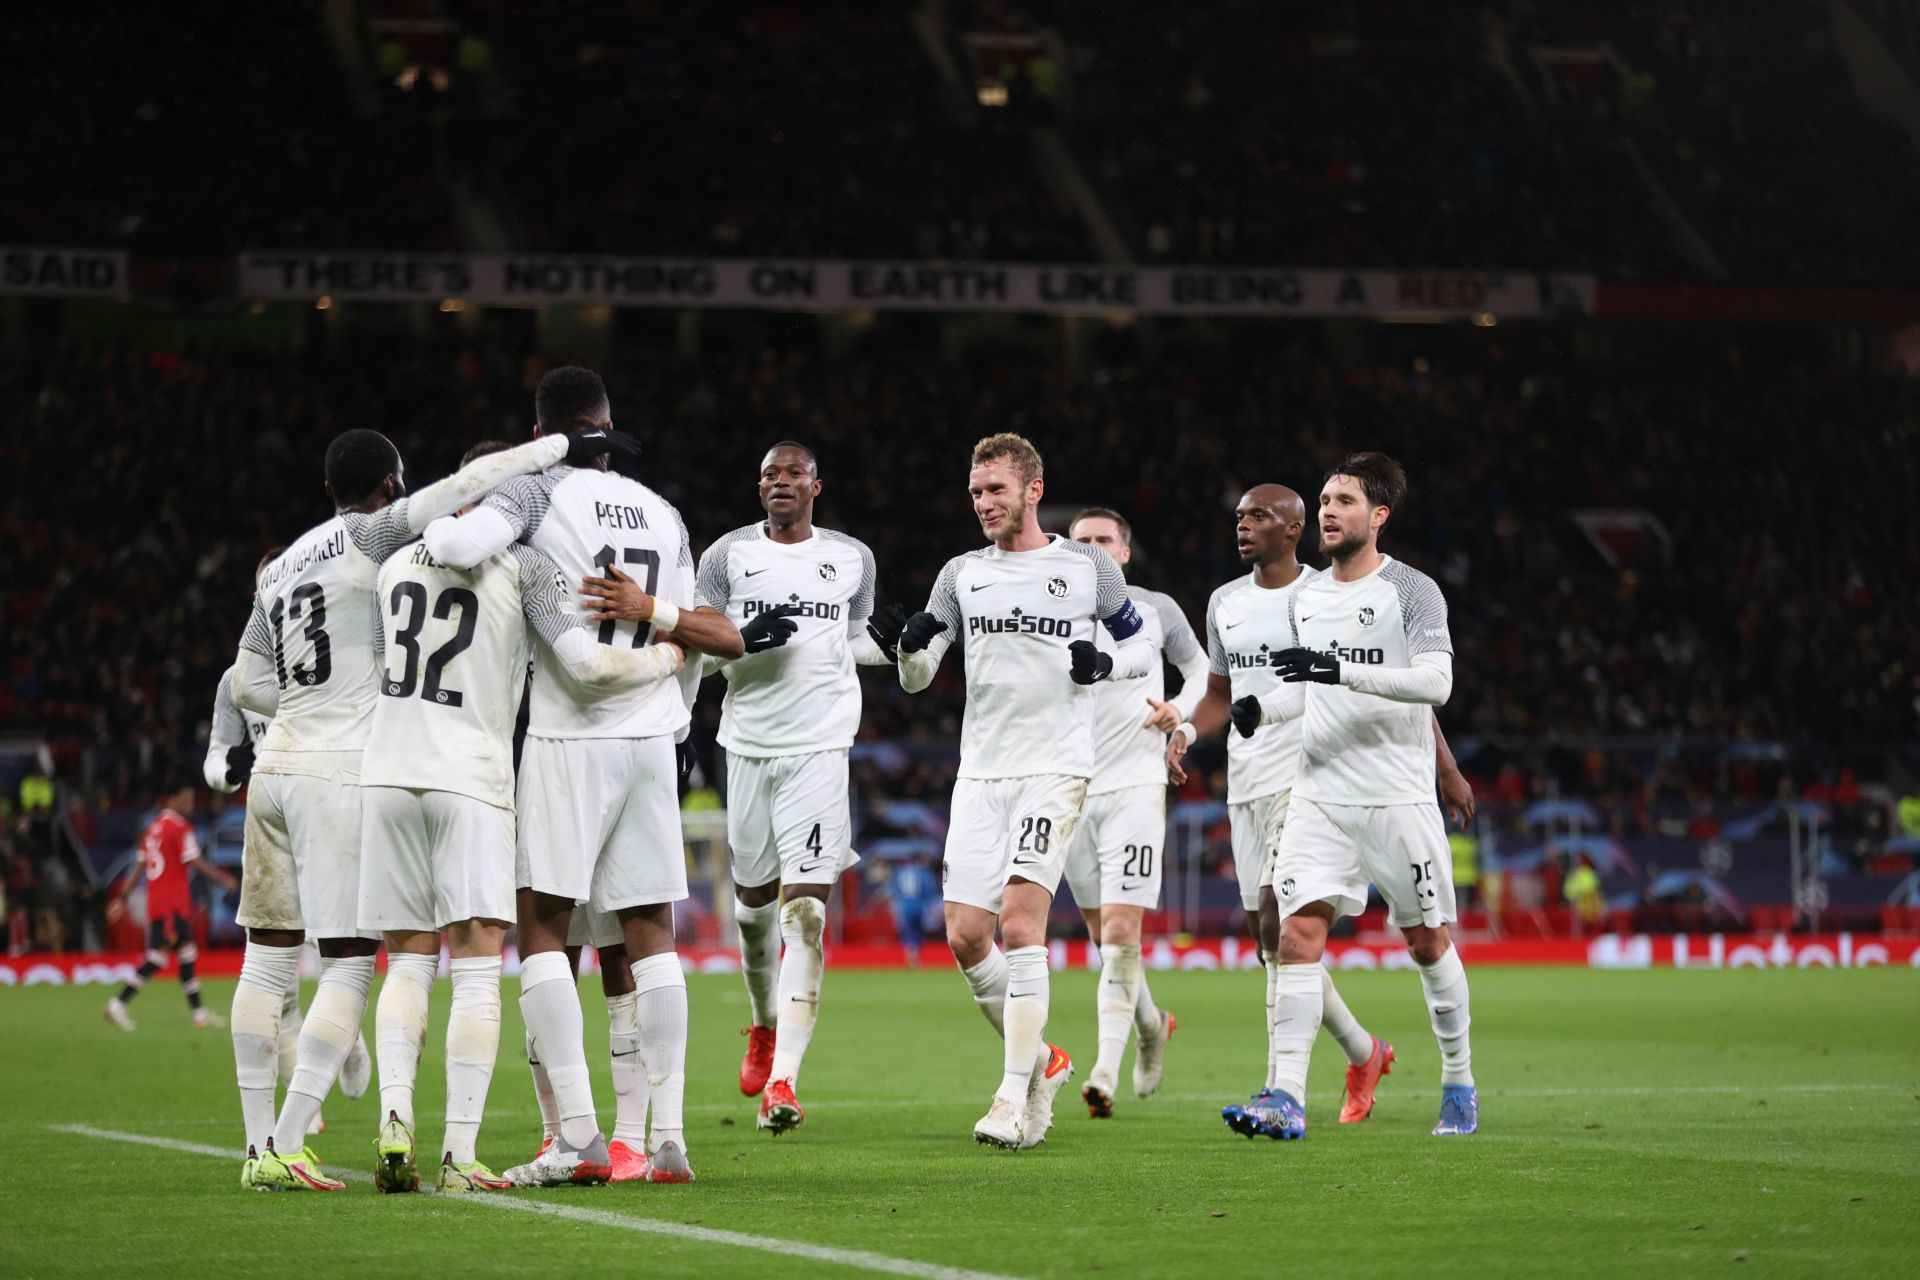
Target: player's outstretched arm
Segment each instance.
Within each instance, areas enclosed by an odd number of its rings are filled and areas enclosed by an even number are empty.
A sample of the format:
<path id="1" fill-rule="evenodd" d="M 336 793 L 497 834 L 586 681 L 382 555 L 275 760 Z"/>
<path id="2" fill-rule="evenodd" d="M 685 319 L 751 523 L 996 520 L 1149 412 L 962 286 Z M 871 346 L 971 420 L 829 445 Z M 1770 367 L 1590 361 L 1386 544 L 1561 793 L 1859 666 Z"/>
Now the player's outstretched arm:
<path id="1" fill-rule="evenodd" d="M 944 566 L 929 597 L 926 609 L 905 620 L 897 645 L 899 682 L 905 693 L 918 693 L 930 685 L 947 650 L 964 629 L 956 590 L 961 558 L 954 558 Z"/>
<path id="2" fill-rule="evenodd" d="M 1450 696 L 1453 678 L 1450 652 L 1434 651 L 1413 654 L 1407 668 L 1377 667 L 1344 662 L 1334 657 L 1301 647 L 1280 651 L 1271 661 L 1285 683 L 1339 684 L 1359 692 L 1400 702 L 1434 706 L 1443 705 Z"/>
<path id="3" fill-rule="evenodd" d="M 595 633 L 567 607 L 568 581 L 551 559 L 537 549 L 514 543 L 507 551 L 519 563 L 523 612 L 534 630 L 582 685 L 601 692 L 616 692 L 678 675 L 685 663 L 684 650 L 670 639 L 637 648 L 599 644 Z"/>

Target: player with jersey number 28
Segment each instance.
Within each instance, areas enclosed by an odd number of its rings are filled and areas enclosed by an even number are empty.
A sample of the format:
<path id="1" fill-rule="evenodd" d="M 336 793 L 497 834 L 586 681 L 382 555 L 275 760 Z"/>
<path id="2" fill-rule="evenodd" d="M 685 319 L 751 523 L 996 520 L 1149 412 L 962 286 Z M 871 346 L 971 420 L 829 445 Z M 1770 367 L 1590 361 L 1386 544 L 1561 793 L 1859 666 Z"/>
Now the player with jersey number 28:
<path id="1" fill-rule="evenodd" d="M 607 696 L 585 691 L 550 645 L 534 649 L 528 725 L 517 784 L 516 880 L 522 1012 L 553 1099 L 557 1132 L 532 1160 L 505 1172 L 519 1186 L 607 1180 L 692 1181 L 684 1123 L 685 1058 L 688 1027 L 686 983 L 674 940 L 673 905 L 687 896 L 686 862 L 680 824 L 676 749 L 690 727 L 689 684 L 656 682 Z M 738 657 L 744 650 L 735 624 L 697 598 L 689 536 L 675 506 L 645 484 L 599 466 L 559 468 L 513 481 L 463 517 L 436 522 L 424 535 L 428 553 L 441 565 L 470 569 L 519 542 L 545 553 L 575 585 L 589 577 L 642 583 L 634 621 L 596 617 L 571 594 L 566 607 L 605 646 L 640 651 L 656 638 L 670 638 L 687 651 Z M 617 1112 L 612 1144 L 601 1134 L 592 1100 L 577 985 L 566 951 L 570 942 L 603 949 L 624 941 L 633 1001 L 611 1010 Z M 536 438 L 577 438 L 611 431 L 611 407 L 603 381 L 591 369 L 564 367 L 549 371 L 535 391 Z"/>
<path id="2" fill-rule="evenodd" d="M 1052 1121 L 1053 1100 L 1072 1074 L 1071 1058 L 1045 1039 L 1050 996 L 1047 919 L 1095 768 L 1092 685 L 1105 680 L 1140 680 L 1158 659 L 1116 563 L 1100 548 L 1044 533 L 1036 511 L 1045 488 L 1041 455 L 1026 438 L 1008 433 L 983 438 L 972 451 L 969 486 L 974 512 L 990 545 L 955 557 L 942 569 L 925 610 L 908 619 L 899 642 L 900 685 L 911 694 L 927 688 L 955 640 L 963 645 L 966 691 L 959 767 L 942 870 L 948 941 L 982 1011 L 1004 1040 L 1003 1075 L 988 1112 L 974 1127 L 975 1141 L 1006 1149 L 1026 1149 L 1044 1140 Z M 1118 643 L 1112 652 L 1101 651 L 1092 638 L 1097 623 Z M 996 924 L 1006 951 L 994 943 Z"/>
<path id="3" fill-rule="evenodd" d="M 245 861 L 238 921 L 250 931 L 232 1018 L 235 1058 L 250 1146 L 266 1142 L 243 1167 L 243 1185 L 259 1189 L 344 1191 L 345 1184 L 322 1173 L 304 1143 L 309 1126 L 357 1039 L 374 975 L 378 937 L 357 927 L 361 817 L 359 771 L 380 683 L 375 590 L 378 568 L 438 516 L 451 514 L 512 476 L 636 446 L 609 433 L 568 441 L 537 441 L 472 463 L 409 496 L 398 449 L 376 430 L 352 429 L 333 439 L 325 455 L 325 487 L 335 515 L 303 534 L 259 574 L 253 612 L 236 656 L 233 695 L 240 708 L 273 718 L 256 758 L 247 812 Z M 272 1114 L 272 1067 L 284 994 L 296 977 L 300 946 L 309 932 L 319 939 L 321 976 L 299 1038 L 298 1065 L 268 1140 L 255 1136 Z"/>
<path id="4" fill-rule="evenodd" d="M 678 673 L 683 651 L 669 641 L 636 650 L 603 645 L 569 606 L 573 585 L 543 552 L 521 544 L 464 571 L 441 564 L 418 542 L 387 561 L 378 578 L 385 666 L 362 772 L 364 830 L 358 922 L 383 935 L 390 963 L 375 1014 L 383 1122 L 376 1140 L 375 1186 L 386 1192 L 417 1190 L 414 1093 L 443 930 L 451 956 L 452 1006 L 446 1030 L 446 1117 L 437 1188 L 443 1192 L 494 1191 L 512 1185 L 478 1161 L 475 1147 L 499 1042 L 502 952 L 514 915 L 515 840 L 512 741 L 529 658 L 530 634 L 547 646 L 584 696 L 613 695 Z M 507 448 L 491 442 L 470 449 L 466 462 Z"/>
<path id="5" fill-rule="evenodd" d="M 195 792 L 191 786 L 183 786 L 163 797 L 161 810 L 144 830 L 138 842 L 136 864 L 121 895 L 110 904 L 109 916 L 119 914 L 139 883 L 147 885 L 148 949 L 140 967 L 105 1008 L 105 1017 L 127 1032 L 136 1029 L 125 1008 L 166 964 L 169 952 L 178 960 L 180 981 L 195 1027 L 222 1026 L 222 1020 L 202 1004 L 196 968 L 198 956 L 190 925 L 191 906 L 189 868 L 196 868 L 232 893 L 239 885 L 229 872 L 201 858 L 201 848 L 187 813 L 191 812 Z"/>
<path id="6" fill-rule="evenodd" d="M 1333 920 L 1365 909 L 1369 883 L 1379 890 L 1416 963 L 1442 1061 L 1442 1097 L 1435 1136 L 1471 1134 L 1478 1128 L 1477 1091 L 1471 1069 L 1468 980 L 1449 932 L 1457 915 L 1444 822 L 1436 795 L 1436 740 L 1433 708 L 1445 703 L 1453 687 L 1452 650 L 1445 599 L 1432 578 L 1378 551 L 1378 536 L 1407 491 L 1403 468 L 1383 453 L 1351 454 L 1327 474 L 1320 495 L 1317 525 L 1331 569 L 1303 586 L 1290 600 L 1287 643 L 1271 660 L 1283 687 L 1259 698 L 1263 721 L 1301 718 L 1301 752 L 1290 811 L 1272 873 L 1281 922 L 1275 1017 L 1276 1103 L 1288 1113 L 1283 1137 L 1305 1134 L 1304 1090 L 1312 1044 L 1322 1019 L 1321 960 Z"/>
<path id="7" fill-rule="evenodd" d="M 698 594 L 737 623 L 747 654 L 737 660 L 706 659 L 725 673 L 727 685 L 717 739 L 727 752 L 727 820 L 743 971 L 751 1005 L 748 1044 L 738 1081 L 744 1095 L 763 1095 L 756 1125 L 778 1135 L 801 1124 L 805 1116 L 795 1094 L 797 1076 L 817 1022 L 824 974 L 824 938 L 830 889 L 858 859 L 852 845 L 848 754 L 862 715 L 857 665 L 891 665 L 904 611 L 875 608 L 876 572 L 873 555 L 863 541 L 813 523 L 814 503 L 822 488 L 816 456 L 801 444 L 782 440 L 762 459 L 757 488 L 766 519 L 722 535 L 703 554 L 697 574 Z M 615 607 L 612 584 L 589 594 Z"/>

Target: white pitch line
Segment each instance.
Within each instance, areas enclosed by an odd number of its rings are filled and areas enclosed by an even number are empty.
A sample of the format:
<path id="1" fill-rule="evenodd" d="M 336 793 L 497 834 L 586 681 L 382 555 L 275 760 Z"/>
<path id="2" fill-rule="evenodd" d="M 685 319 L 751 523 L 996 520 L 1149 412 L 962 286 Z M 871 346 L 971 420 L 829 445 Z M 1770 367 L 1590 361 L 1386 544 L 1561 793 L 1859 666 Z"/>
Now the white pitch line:
<path id="1" fill-rule="evenodd" d="M 652 1219 L 638 1218 L 600 1210 L 492 1195 L 444 1196 L 446 1202 L 526 1213 L 645 1234 L 758 1251 L 863 1270 L 927 1280 L 1012 1280 L 1005 1276 L 872 1253 Z M 51 1125 L 53 1131 L 230 1160 L 236 1158 L 230 1148 L 132 1133 L 104 1130 L 84 1125 Z M 326 1166 L 342 1178 L 370 1183 L 372 1176 L 359 1170 Z"/>

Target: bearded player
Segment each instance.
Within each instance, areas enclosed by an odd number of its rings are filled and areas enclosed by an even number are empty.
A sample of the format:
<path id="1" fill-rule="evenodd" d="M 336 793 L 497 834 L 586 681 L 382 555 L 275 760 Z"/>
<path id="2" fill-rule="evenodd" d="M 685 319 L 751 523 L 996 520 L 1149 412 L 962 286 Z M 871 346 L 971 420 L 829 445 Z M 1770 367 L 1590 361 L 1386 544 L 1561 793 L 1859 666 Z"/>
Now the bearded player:
<path id="1" fill-rule="evenodd" d="M 942 870 L 949 944 L 985 1017 L 1004 1039 L 1003 1076 L 988 1112 L 973 1128 L 976 1142 L 1014 1150 L 1036 1146 L 1050 1129 L 1054 1097 L 1071 1075 L 1071 1058 L 1045 1040 L 1050 990 L 1046 920 L 1082 811 L 1095 762 L 1091 686 L 1105 680 L 1140 680 L 1158 658 L 1115 562 L 1101 549 L 1044 533 L 1036 511 L 1045 488 L 1041 455 L 1025 437 L 1004 433 L 983 438 L 973 449 L 968 483 L 975 514 L 991 545 L 953 558 L 944 566 L 925 610 L 908 619 L 899 642 L 901 686 L 911 694 L 927 687 L 956 638 L 963 646 L 966 692 L 960 761 Z M 1117 641 L 1113 653 L 1102 652 L 1092 637 L 1097 623 Z M 1004 954 L 993 942 L 996 924 L 1007 948 Z"/>
<path id="2" fill-rule="evenodd" d="M 1275 1115 L 1261 1122 L 1271 1137 L 1299 1138 L 1305 1133 L 1305 1085 L 1313 1040 L 1324 1014 L 1321 956 L 1333 921 L 1365 909 L 1369 883 L 1379 890 L 1416 963 L 1442 1061 L 1442 1097 L 1435 1136 L 1464 1135 L 1477 1131 L 1477 1091 L 1471 1069 L 1468 983 L 1449 930 L 1457 916 L 1445 825 L 1436 795 L 1436 723 L 1432 709 L 1445 703 L 1453 687 L 1452 650 L 1445 598 L 1430 577 L 1378 551 L 1378 535 L 1407 492 L 1400 464 L 1379 452 L 1350 455 L 1328 473 L 1320 494 L 1318 524 L 1330 570 L 1304 584 L 1289 603 L 1286 628 L 1261 627 L 1282 642 L 1269 664 L 1284 684 L 1253 708 L 1262 721 L 1300 720 L 1301 752 L 1290 812 L 1272 872 L 1281 925 L 1274 1022 L 1276 1081 L 1271 1100 Z"/>

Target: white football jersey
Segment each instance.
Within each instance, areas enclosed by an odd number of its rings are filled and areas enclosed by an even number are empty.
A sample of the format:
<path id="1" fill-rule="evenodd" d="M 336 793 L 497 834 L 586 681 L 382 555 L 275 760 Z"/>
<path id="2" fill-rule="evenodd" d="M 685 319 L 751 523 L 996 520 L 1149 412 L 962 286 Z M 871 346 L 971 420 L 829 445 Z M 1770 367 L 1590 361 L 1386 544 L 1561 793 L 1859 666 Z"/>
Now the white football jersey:
<path id="1" fill-rule="evenodd" d="M 1373 806 L 1436 802 L 1436 771 L 1432 708 L 1364 693 L 1342 686 L 1308 682 L 1302 717 L 1302 755 L 1294 794 L 1326 803 Z M 1293 594 L 1290 619 L 1296 643 L 1353 664 L 1404 669 L 1418 653 L 1452 653 L 1445 598 L 1432 578 L 1387 556 L 1371 574 L 1352 582 L 1338 582 L 1330 573 L 1322 574 Z"/>
<path id="2" fill-rule="evenodd" d="M 1104 550 L 1051 535 L 1045 548 L 1010 553 L 991 546 L 957 556 L 944 566 L 927 607 L 963 645 L 966 685 L 959 777 L 979 780 L 1062 774 L 1091 779 L 1094 770 L 1093 687 L 1071 681 L 1069 646 L 1075 640 L 1095 640 L 1096 621 L 1112 619 L 1129 627 L 1122 635 L 1130 638 L 1141 624 L 1118 566 Z M 1140 681 L 1127 681 L 1129 690 L 1138 690 Z"/>
<path id="3" fill-rule="evenodd" d="M 586 624 L 588 614 L 578 598 L 579 580 L 616 565 L 650 594 L 686 611 L 699 605 L 687 529 L 675 507 L 647 486 L 611 471 L 560 466 L 537 474 L 518 477 L 491 493 L 483 505 L 507 518 L 518 540 L 544 552 L 571 584 L 566 596 L 566 614 Z M 691 663 L 686 679 L 657 681 L 598 697 L 578 684 L 547 645 L 535 647 L 528 733 L 541 738 L 637 738 L 682 734 L 690 723 L 690 689 L 697 679 L 698 663 Z M 640 648 L 652 639 L 651 623 L 593 622 L 600 643 Z"/>
<path id="4" fill-rule="evenodd" d="M 317 767 L 301 761 L 303 754 L 360 751 L 366 744 L 379 678 L 375 584 L 379 564 L 415 536 L 408 526 L 405 498 L 372 514 L 343 512 L 302 535 L 261 572 L 252 615 L 242 641 L 243 647 L 273 661 L 281 692 L 276 713 L 258 751 L 256 773 L 306 773 Z"/>
<path id="5" fill-rule="evenodd" d="M 1269 663 L 1270 656 L 1292 645 L 1288 608 L 1298 592 L 1322 573 L 1311 566 L 1302 566 L 1302 571 L 1287 588 L 1260 588 L 1251 572 L 1216 589 L 1209 601 L 1206 623 L 1210 673 L 1228 678 L 1233 700 L 1269 693 L 1281 686 Z M 1294 786 L 1301 750 L 1302 730 L 1299 718 L 1262 726 L 1248 739 L 1233 730 L 1228 731 L 1228 800 L 1240 804 L 1283 792 Z"/>
<path id="6" fill-rule="evenodd" d="M 1151 712 L 1146 699 L 1165 699 L 1164 660 L 1177 666 L 1199 654 L 1199 641 L 1178 604 L 1166 594 L 1131 586 L 1127 591 L 1142 619 L 1142 634 L 1147 635 L 1156 655 L 1150 674 L 1139 680 L 1105 681 L 1092 687 L 1095 752 L 1095 770 L 1087 794 L 1099 795 L 1139 785 L 1166 785 L 1165 735 L 1141 727 Z M 1111 654 L 1118 646 L 1104 628 L 1096 628 L 1094 638 L 1100 650 Z"/>
<path id="7" fill-rule="evenodd" d="M 530 623 L 550 644 L 564 630 L 585 625 L 565 610 L 572 588 L 551 560 L 537 550 L 518 543 L 470 570 L 455 569 L 436 562 L 421 542 L 390 559 L 379 573 L 378 590 L 384 646 L 384 668 L 371 733 L 361 765 L 361 784 L 453 792 L 508 810 L 514 803 L 513 735 L 526 680 Z"/>
<path id="8" fill-rule="evenodd" d="M 843 749 L 852 745 L 860 720 L 862 701 L 848 629 L 863 625 L 873 610 L 876 576 L 873 555 L 863 542 L 838 532 L 817 528 L 808 540 L 793 545 L 775 542 L 761 523 L 734 530 L 714 542 L 699 560 L 696 595 L 743 627 L 762 611 L 784 605 L 797 609 L 794 632 L 784 645 L 727 662 L 723 668 L 727 684 L 717 741 L 731 753 L 767 757 Z"/>

